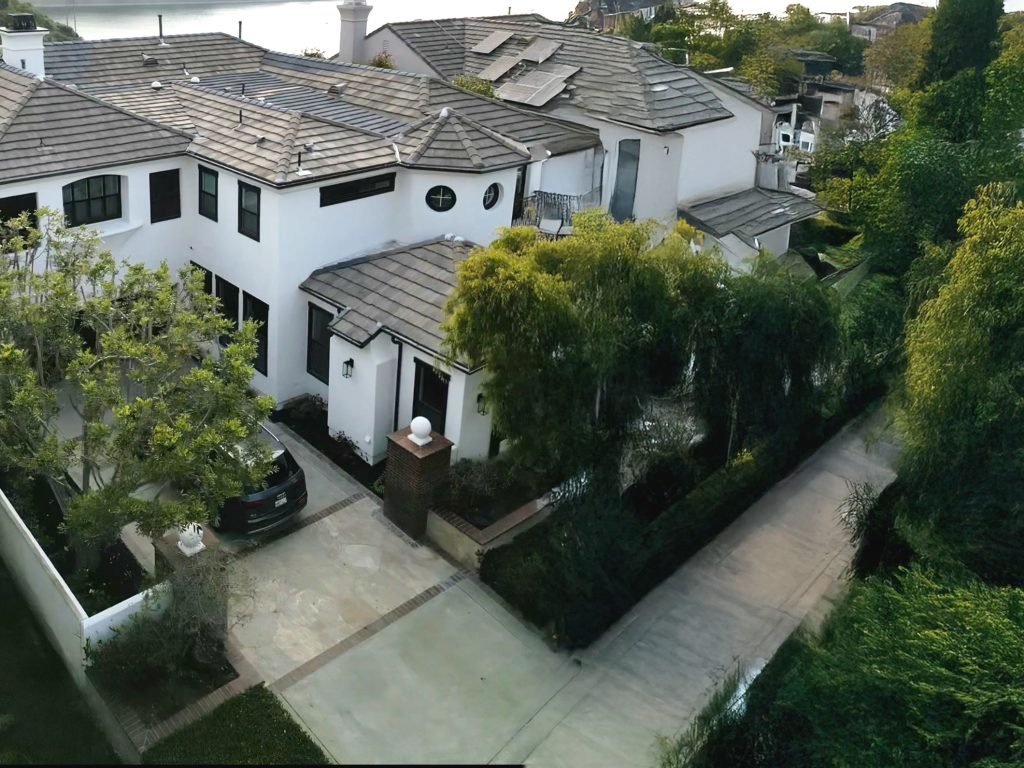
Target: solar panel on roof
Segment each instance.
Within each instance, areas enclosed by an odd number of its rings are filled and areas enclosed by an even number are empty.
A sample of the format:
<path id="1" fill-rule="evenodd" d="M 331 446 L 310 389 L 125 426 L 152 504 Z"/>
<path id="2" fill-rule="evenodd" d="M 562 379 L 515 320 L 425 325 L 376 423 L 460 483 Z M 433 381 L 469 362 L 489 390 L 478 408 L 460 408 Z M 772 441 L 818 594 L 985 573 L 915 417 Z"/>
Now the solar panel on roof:
<path id="1" fill-rule="evenodd" d="M 562 45 L 560 41 L 555 41 L 539 38 L 535 38 L 525 50 L 520 55 L 520 60 L 532 61 L 538 63 L 542 63 L 552 56 Z"/>
<path id="2" fill-rule="evenodd" d="M 547 103 L 566 87 L 565 78 L 549 72 L 534 70 L 515 81 L 504 84 L 496 91 L 496 95 L 503 100 L 538 107 Z"/>
<path id="3" fill-rule="evenodd" d="M 471 52 L 483 54 L 490 54 L 513 36 L 512 32 L 504 30 L 499 30 L 491 33 L 470 50 Z"/>
<path id="4" fill-rule="evenodd" d="M 541 107 L 546 104 L 565 89 L 567 84 L 563 78 L 559 78 L 550 82 L 546 85 L 538 89 L 525 103 L 530 106 Z"/>
<path id="5" fill-rule="evenodd" d="M 580 71 L 582 67 L 555 63 L 545 66 L 545 71 L 547 71 L 562 78 L 568 78 Z"/>
<path id="6" fill-rule="evenodd" d="M 513 56 L 500 56 L 477 74 L 479 78 L 493 82 L 497 80 L 505 74 L 517 64 L 519 60 Z"/>
<path id="7" fill-rule="evenodd" d="M 563 79 L 557 74 L 540 70 L 533 70 L 520 77 L 515 81 L 516 84 L 536 88 L 544 87 L 554 80 L 559 79 Z"/>

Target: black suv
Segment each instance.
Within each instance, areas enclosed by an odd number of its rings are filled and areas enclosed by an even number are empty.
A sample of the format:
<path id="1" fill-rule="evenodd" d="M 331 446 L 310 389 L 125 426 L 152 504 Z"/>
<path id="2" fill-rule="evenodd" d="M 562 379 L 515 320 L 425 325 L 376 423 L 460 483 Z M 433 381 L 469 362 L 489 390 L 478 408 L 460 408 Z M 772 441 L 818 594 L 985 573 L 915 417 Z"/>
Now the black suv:
<path id="1" fill-rule="evenodd" d="M 280 440 L 261 424 L 261 437 L 271 448 L 273 458 L 271 469 L 260 488 L 248 489 L 240 496 L 226 500 L 212 522 L 216 531 L 246 534 L 259 534 L 288 524 L 297 513 L 306 506 L 308 496 L 304 471 Z"/>

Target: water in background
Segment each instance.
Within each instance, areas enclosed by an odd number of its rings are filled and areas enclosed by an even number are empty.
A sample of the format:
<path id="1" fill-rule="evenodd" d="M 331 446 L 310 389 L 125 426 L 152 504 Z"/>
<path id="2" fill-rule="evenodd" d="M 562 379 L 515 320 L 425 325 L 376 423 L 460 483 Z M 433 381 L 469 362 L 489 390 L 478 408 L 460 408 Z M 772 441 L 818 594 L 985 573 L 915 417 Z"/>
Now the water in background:
<path id="1" fill-rule="evenodd" d="M 204 32 L 222 32 L 237 34 L 239 20 L 243 21 L 243 38 L 270 49 L 288 53 L 297 53 L 306 48 L 319 48 L 331 56 L 338 51 L 338 0 L 315 0 L 311 2 L 217 3 L 165 3 L 160 0 L 150 0 L 144 5 L 97 5 L 104 0 L 44 0 L 36 4 L 57 20 L 76 28 L 79 34 L 88 39 L 157 35 L 157 13 L 163 14 L 165 35 Z M 369 0 L 373 6 L 368 25 L 371 30 L 386 23 L 419 19 L 503 14 L 536 12 L 554 20 L 564 20 L 576 4 L 576 0 L 433 0 L 429 5 L 415 0 Z M 781 15 L 790 0 L 731 0 L 732 10 L 742 13 L 770 12 Z M 823 3 L 829 11 L 845 9 L 844 0 L 803 1 L 817 11 Z M 1024 7 L 1024 0 L 1007 0 L 1006 11 Z M 933 5 L 935 0 L 915 0 L 920 3 Z"/>

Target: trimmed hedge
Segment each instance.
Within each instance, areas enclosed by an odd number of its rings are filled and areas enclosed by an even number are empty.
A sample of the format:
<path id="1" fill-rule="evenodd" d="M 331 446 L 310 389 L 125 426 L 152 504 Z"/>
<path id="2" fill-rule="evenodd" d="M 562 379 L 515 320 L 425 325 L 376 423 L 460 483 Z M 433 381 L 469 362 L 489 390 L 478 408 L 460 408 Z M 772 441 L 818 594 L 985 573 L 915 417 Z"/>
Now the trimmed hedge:
<path id="1" fill-rule="evenodd" d="M 639 520 L 614 493 L 593 494 L 588 499 L 561 504 L 547 520 L 514 539 L 510 544 L 486 552 L 480 566 L 480 578 L 531 621 L 546 631 L 559 646 L 573 648 L 587 646 L 645 595 L 730 524 L 798 462 L 834 434 L 866 404 L 858 398 L 827 420 L 814 420 L 798 435 L 779 437 L 735 458 L 657 516 L 649 525 Z"/>
<path id="2" fill-rule="evenodd" d="M 321 749 L 291 717 L 269 690 L 261 684 L 224 703 L 204 717 L 163 740 L 144 753 L 145 764 L 238 764 L 242 765 L 293 764 L 323 765 L 331 762 Z"/>

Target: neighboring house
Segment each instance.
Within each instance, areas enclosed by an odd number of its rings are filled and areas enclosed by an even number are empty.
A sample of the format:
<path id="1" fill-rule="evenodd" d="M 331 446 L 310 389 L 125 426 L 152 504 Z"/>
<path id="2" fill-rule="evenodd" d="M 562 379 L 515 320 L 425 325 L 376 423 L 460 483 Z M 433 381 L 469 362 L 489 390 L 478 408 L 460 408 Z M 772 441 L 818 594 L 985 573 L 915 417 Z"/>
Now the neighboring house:
<path id="1" fill-rule="evenodd" d="M 387 24 L 364 37 L 365 16 L 360 24 L 342 24 L 341 52 L 352 51 L 363 60 L 386 50 L 401 68 L 450 80 L 458 74 L 471 74 L 493 83 L 499 101 L 599 131 L 605 152 L 593 163 L 595 197 L 575 202 L 576 208 L 599 203 L 617 219 L 650 218 L 666 222 L 678 215 L 679 209 L 752 190 L 758 184 L 759 159 L 772 141 L 773 115 L 767 106 L 731 87 L 660 58 L 649 46 L 618 36 L 552 23 L 469 18 Z M 361 0 L 347 0 L 340 8 L 370 10 Z M 771 240 L 784 252 L 789 243 L 780 238 Z M 539 178 L 546 179 L 543 166 Z"/>
<path id="2" fill-rule="evenodd" d="M 574 10 L 567 23 L 571 24 L 582 21 L 591 29 L 613 33 L 623 18 L 633 16 L 648 22 L 654 18 L 659 8 L 668 5 L 680 8 L 685 8 L 695 4 L 695 0 L 580 0 Z"/>
<path id="3" fill-rule="evenodd" d="M 899 2 L 891 4 L 883 11 L 865 21 L 859 22 L 853 22 L 849 24 L 851 34 L 873 42 L 883 36 L 896 27 L 905 24 L 918 24 L 934 9 L 926 6 Z"/>
<path id="4" fill-rule="evenodd" d="M 456 444 L 453 457 L 485 456 L 490 449 L 490 416 L 472 400 L 483 375 L 457 363 L 448 378 L 434 372 L 441 301 L 450 292 L 453 263 L 470 247 L 448 233 L 485 245 L 520 214 L 526 189 L 579 196 L 593 193 L 593 168 L 603 154 L 597 131 L 468 93 L 436 78 L 275 53 L 227 35 L 211 34 L 43 44 L 44 29 L 0 30 L 5 64 L 0 64 L 0 216 L 45 206 L 63 212 L 70 224 L 94 226 L 113 255 L 153 265 L 164 260 L 174 269 L 193 263 L 234 326 L 249 318 L 261 322 L 253 387 L 282 401 L 310 392 L 328 400 L 330 428 L 346 433 L 369 462 L 385 456 L 387 434 L 424 413 Z M 344 293 L 310 289 L 325 273 L 351 279 Z"/>

